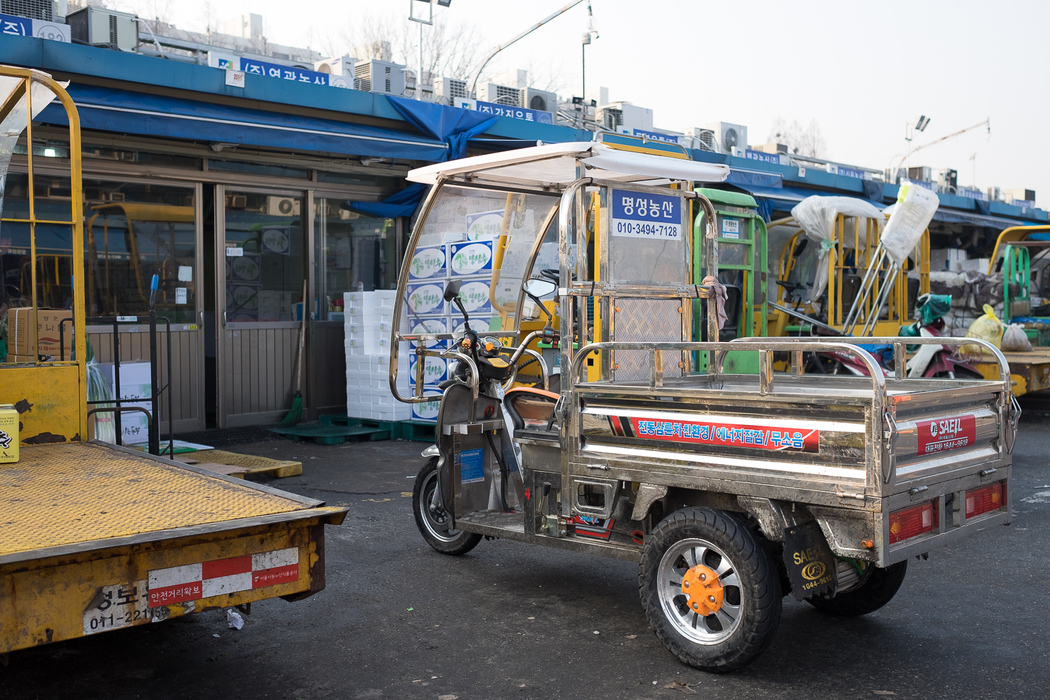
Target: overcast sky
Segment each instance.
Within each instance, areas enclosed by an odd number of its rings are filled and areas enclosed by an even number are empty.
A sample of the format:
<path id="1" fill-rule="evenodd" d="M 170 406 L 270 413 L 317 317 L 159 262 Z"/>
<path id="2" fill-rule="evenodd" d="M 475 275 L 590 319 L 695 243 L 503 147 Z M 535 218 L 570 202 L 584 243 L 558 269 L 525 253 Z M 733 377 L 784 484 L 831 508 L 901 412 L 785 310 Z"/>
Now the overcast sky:
<path id="1" fill-rule="evenodd" d="M 1050 3 L 960 0 L 884 0 L 864 3 L 839 0 L 741 0 L 714 2 L 703 0 L 591 0 L 598 37 L 586 48 L 587 86 L 607 86 L 611 100 L 626 100 L 654 110 L 655 127 L 679 131 L 721 120 L 747 126 L 750 145 L 766 143 L 774 120 L 798 121 L 804 127 L 815 119 L 827 145 L 825 156 L 835 161 L 883 170 L 904 153 L 906 124 L 922 114 L 932 119 L 926 131 L 915 136 L 916 147 L 990 119 L 991 135 L 983 126 L 914 154 L 910 164 L 958 170 L 959 185 L 1034 189 L 1044 209 L 1050 201 L 1050 141 L 1046 134 L 1050 111 L 1050 62 L 1045 35 L 1050 23 Z M 381 15 L 407 23 L 409 0 L 111 0 L 109 5 L 168 20 L 183 28 L 204 31 L 208 22 L 253 11 L 264 16 L 264 33 L 271 42 L 324 50 L 336 48 L 361 17 Z M 581 35 L 589 26 L 586 0 L 493 59 L 490 71 L 528 67 L 541 88 L 554 78 L 562 97 L 581 92 Z M 453 26 L 475 26 L 482 55 L 567 4 L 569 0 L 451 0 L 450 8 L 436 7 L 435 13 Z"/>

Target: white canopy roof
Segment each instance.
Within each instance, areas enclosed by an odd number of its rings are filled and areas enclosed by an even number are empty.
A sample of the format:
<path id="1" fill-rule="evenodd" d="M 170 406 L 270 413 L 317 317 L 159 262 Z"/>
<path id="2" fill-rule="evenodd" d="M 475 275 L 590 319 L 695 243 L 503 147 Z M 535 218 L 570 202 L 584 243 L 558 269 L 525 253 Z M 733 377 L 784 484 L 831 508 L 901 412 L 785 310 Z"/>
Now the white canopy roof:
<path id="1" fill-rule="evenodd" d="M 654 181 L 683 180 L 697 182 L 722 182 L 729 174 L 729 166 L 620 150 L 600 142 L 572 142 L 532 147 L 444 162 L 412 170 L 407 175 L 407 180 L 425 184 L 434 184 L 440 176 L 453 178 L 458 175 L 471 174 L 473 181 L 485 181 L 502 184 L 565 186 L 578 179 L 577 161 L 586 167 L 586 176 L 601 179 L 654 184 Z"/>

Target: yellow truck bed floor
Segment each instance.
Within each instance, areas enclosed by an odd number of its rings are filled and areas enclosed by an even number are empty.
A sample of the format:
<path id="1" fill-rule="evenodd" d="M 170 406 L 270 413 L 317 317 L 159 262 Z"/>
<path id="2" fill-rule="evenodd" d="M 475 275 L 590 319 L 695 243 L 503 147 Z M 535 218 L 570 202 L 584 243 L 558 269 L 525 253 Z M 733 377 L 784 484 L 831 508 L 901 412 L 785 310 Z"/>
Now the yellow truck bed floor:
<path id="1" fill-rule="evenodd" d="M 303 510 L 317 504 L 277 493 L 263 487 L 243 484 L 126 450 L 89 443 L 68 443 L 22 447 L 20 462 L 0 465 L 0 556 L 35 550 L 185 527 Z"/>
<path id="2" fill-rule="evenodd" d="M 1014 383 L 1013 392 L 1018 396 L 1028 393 L 1050 389 L 1050 347 L 1037 346 L 1030 352 L 1002 352 L 1010 367 Z M 974 366 L 985 376 L 996 376 L 998 372 L 997 366 L 993 363 L 979 363 Z"/>

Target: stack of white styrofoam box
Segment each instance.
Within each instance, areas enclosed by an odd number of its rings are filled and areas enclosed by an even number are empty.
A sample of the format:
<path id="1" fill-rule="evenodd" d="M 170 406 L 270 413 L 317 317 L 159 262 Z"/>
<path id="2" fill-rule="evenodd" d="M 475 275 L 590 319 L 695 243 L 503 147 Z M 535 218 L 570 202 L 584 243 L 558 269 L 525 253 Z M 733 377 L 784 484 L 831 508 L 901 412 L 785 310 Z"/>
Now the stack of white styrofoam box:
<path id="1" fill-rule="evenodd" d="M 344 294 L 344 310 L 343 315 L 345 334 L 345 346 L 347 354 L 370 355 L 380 355 L 389 354 L 389 345 L 394 312 L 394 303 L 396 292 L 391 289 L 372 292 L 348 292 Z"/>
<path id="2" fill-rule="evenodd" d="M 389 357 L 384 355 L 347 355 L 347 414 L 352 417 L 392 421 L 408 420 L 411 415 L 411 406 L 395 399 L 391 391 L 389 381 Z M 409 368 L 407 358 L 401 357 L 398 366 L 398 392 L 403 396 L 410 396 L 411 390 L 408 385 L 408 374 Z"/>
<path id="3" fill-rule="evenodd" d="M 395 308 L 396 290 L 378 290 L 373 292 L 349 292 L 344 294 L 344 319 L 347 384 L 347 414 L 352 417 L 394 421 L 407 420 L 411 417 L 411 406 L 394 398 L 389 386 L 390 339 Z M 399 358 L 398 373 L 398 391 L 403 397 L 410 394 L 408 379 L 408 358 L 402 354 Z M 402 317 L 402 331 L 408 327 Z"/>
<path id="4" fill-rule="evenodd" d="M 114 397 L 125 401 L 118 405 L 123 408 L 135 407 L 144 409 L 152 414 L 151 371 L 149 362 L 121 362 L 120 367 L 120 386 L 118 391 L 113 363 L 99 363 L 99 371 L 112 390 Z M 121 443 L 126 444 L 142 443 L 148 441 L 148 419 L 140 410 L 121 412 Z M 116 419 L 111 413 L 98 414 L 100 421 L 107 418 Z"/>

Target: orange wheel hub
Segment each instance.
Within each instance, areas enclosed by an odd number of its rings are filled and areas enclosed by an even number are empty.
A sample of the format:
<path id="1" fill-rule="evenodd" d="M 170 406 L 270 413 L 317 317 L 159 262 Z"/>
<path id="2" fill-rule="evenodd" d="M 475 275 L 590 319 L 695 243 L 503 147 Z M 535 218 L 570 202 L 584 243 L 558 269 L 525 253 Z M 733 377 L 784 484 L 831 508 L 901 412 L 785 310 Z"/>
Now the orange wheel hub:
<path id="1" fill-rule="evenodd" d="M 705 565 L 698 565 L 691 568 L 685 573 L 682 583 L 682 592 L 686 595 L 688 608 L 700 616 L 707 616 L 715 613 L 721 609 L 724 598 L 723 588 L 715 571 Z"/>

